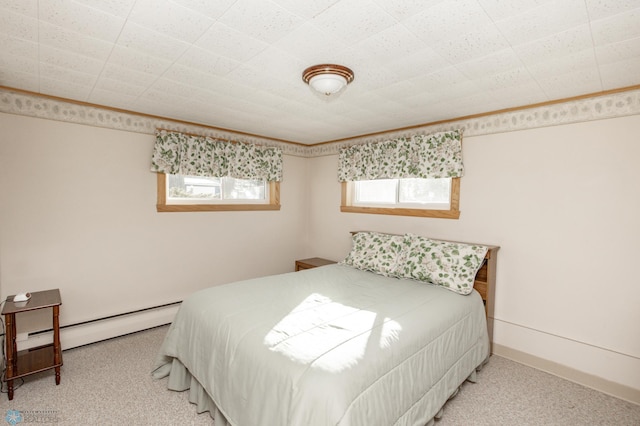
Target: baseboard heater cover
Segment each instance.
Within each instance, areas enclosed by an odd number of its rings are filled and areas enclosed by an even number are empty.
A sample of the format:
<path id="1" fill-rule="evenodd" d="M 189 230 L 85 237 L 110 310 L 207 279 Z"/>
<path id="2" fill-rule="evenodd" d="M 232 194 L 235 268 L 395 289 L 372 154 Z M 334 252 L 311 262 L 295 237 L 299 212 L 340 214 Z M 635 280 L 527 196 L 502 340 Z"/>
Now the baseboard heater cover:
<path id="1" fill-rule="evenodd" d="M 121 336 L 135 332 L 168 324 L 172 322 L 177 312 L 181 302 L 174 302 L 168 304 L 110 316 L 74 324 L 60 326 L 61 345 L 63 350 L 69 349 Z M 18 342 L 18 350 L 28 349 L 48 344 L 52 341 L 52 330 L 42 330 L 34 333 L 30 333 L 27 340 Z"/>

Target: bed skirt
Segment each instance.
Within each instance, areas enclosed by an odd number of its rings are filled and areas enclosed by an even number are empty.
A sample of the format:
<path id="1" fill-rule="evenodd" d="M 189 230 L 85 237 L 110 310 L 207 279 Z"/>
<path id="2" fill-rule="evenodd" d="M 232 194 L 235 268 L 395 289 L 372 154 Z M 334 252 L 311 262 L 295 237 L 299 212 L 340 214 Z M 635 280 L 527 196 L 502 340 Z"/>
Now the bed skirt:
<path id="1" fill-rule="evenodd" d="M 167 385 L 167 389 L 180 392 L 189 390 L 188 401 L 196 406 L 196 410 L 198 414 L 208 411 L 216 426 L 233 426 L 227 420 L 223 414 L 198 380 L 190 374 L 187 368 L 177 359 L 174 357 L 172 363 L 164 365 L 153 372 L 153 378 L 158 379 L 168 377 Z M 485 360 L 472 371 L 465 381 L 476 382 L 476 375 L 489 360 L 489 355 Z M 444 406 L 441 407 L 436 416 L 428 421 L 424 426 L 432 426 L 435 419 L 439 419 L 443 413 Z M 451 399 L 456 396 L 460 387 L 448 398 Z"/>
<path id="2" fill-rule="evenodd" d="M 189 390 L 188 398 L 189 402 L 196 405 L 196 410 L 198 414 L 208 411 L 216 426 L 232 426 L 226 419 L 224 415 L 220 410 L 201 384 L 198 381 L 178 359 L 174 358 L 170 364 L 166 364 L 154 371 L 152 374 L 155 379 L 160 379 L 168 377 L 167 386 L 169 390 L 181 392 Z"/>

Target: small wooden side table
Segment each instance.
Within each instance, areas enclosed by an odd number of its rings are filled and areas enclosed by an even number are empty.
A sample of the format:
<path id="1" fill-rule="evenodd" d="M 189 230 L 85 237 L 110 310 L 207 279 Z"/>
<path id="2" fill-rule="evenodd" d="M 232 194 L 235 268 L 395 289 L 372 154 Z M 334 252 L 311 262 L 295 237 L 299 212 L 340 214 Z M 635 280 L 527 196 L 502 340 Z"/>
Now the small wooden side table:
<path id="1" fill-rule="evenodd" d="M 59 289 L 31 292 L 31 298 L 25 302 L 13 302 L 14 296 L 9 296 L 2 310 L 1 314 L 5 316 L 6 330 L 6 345 L 7 365 L 5 379 L 8 386 L 8 399 L 13 400 L 14 385 L 13 381 L 18 378 L 39 372 L 54 368 L 56 385 L 60 384 L 60 368 L 63 364 L 60 341 L 59 322 L 59 308 L 62 304 Z M 52 307 L 53 313 L 53 343 L 17 352 L 15 314 Z"/>
<path id="2" fill-rule="evenodd" d="M 295 270 L 296 272 L 301 270 L 310 269 L 317 267 L 337 263 L 334 261 L 322 258 L 315 257 L 311 258 L 296 260 L 295 265 Z"/>

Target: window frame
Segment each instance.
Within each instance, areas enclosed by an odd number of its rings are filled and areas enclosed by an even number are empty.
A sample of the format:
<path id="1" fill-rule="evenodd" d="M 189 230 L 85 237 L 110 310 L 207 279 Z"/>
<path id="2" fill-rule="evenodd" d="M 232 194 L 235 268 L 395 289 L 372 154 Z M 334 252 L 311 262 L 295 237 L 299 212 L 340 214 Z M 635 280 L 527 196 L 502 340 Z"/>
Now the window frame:
<path id="1" fill-rule="evenodd" d="M 184 203 L 176 204 L 167 204 L 167 179 L 165 173 L 157 173 L 157 202 L 156 206 L 157 212 L 194 212 L 217 211 L 269 211 L 280 210 L 280 182 L 267 182 L 269 195 L 269 199 L 267 203 L 256 203 L 253 201 L 249 203 L 235 202 L 232 204 L 212 203 L 198 204 L 188 204 Z"/>
<path id="2" fill-rule="evenodd" d="M 355 189 L 352 181 L 341 183 L 341 203 L 340 212 L 354 213 L 377 214 L 436 218 L 451 219 L 459 219 L 460 213 L 459 207 L 460 195 L 460 177 L 452 178 L 450 193 L 450 204 L 449 209 L 442 210 L 438 209 L 407 208 L 399 207 L 373 207 L 355 206 L 352 202 Z"/>

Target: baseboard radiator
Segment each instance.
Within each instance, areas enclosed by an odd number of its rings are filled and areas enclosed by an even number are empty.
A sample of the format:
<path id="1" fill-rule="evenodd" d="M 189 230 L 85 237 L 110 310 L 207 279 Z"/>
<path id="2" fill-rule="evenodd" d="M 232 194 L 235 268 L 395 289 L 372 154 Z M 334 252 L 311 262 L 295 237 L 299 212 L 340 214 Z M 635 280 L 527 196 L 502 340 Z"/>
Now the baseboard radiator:
<path id="1" fill-rule="evenodd" d="M 172 322 L 181 302 L 176 302 L 106 317 L 69 325 L 61 325 L 60 330 L 61 345 L 63 350 L 74 348 L 144 330 L 168 324 Z M 51 343 L 53 331 L 49 329 L 31 333 L 23 340 L 17 339 L 18 350 L 28 349 Z"/>

